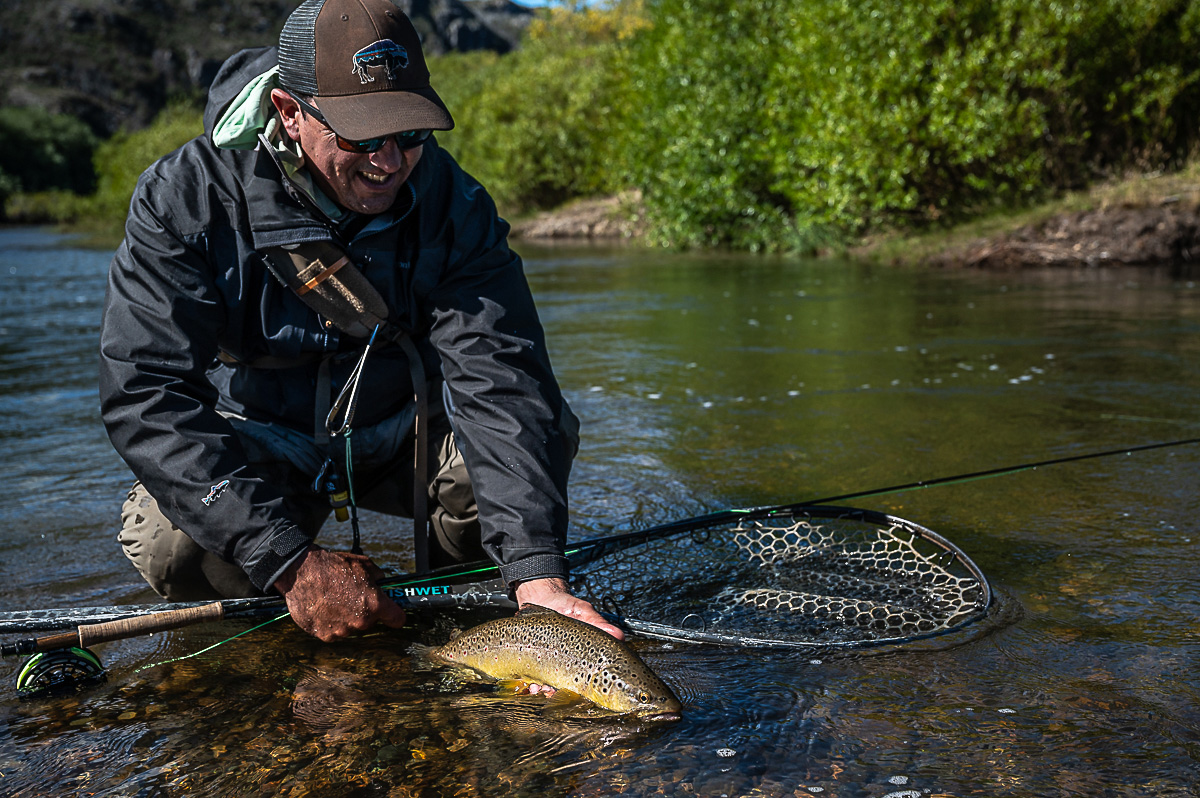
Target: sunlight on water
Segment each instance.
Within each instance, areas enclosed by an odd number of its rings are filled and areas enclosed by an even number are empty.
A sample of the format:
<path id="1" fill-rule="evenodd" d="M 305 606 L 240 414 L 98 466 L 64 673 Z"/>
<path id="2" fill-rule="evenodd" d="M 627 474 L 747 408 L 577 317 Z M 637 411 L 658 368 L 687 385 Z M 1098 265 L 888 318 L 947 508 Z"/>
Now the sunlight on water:
<path id="1" fill-rule="evenodd" d="M 806 652 L 708 647 L 633 638 L 633 645 L 685 704 L 680 723 L 642 725 L 575 717 L 539 696 L 513 696 L 418 665 L 409 651 L 490 617 L 487 610 L 415 617 L 408 627 L 332 646 L 309 639 L 284 621 L 181 660 L 248 627 L 232 621 L 98 646 L 109 680 L 82 693 L 35 701 L 0 696 L 0 796 L 226 796 L 884 796 L 1190 795 L 1200 776 L 1194 737 L 1200 720 L 1193 634 L 1200 607 L 1197 585 L 1200 447 L 1185 446 L 1030 470 L 992 479 L 865 498 L 853 504 L 909 519 L 951 539 L 979 564 L 999 594 L 996 615 L 961 637 L 884 652 Z M 591 249 L 528 249 L 528 267 L 560 382 L 583 423 L 583 447 L 571 475 L 572 538 L 584 539 L 734 507 L 789 503 L 1106 449 L 1196 437 L 1200 429 L 1200 292 L 1195 279 L 1158 270 L 988 274 L 899 270 L 862 264 Z M 0 297 L 0 435 L 8 446 L 0 521 L 0 610 L 149 601 L 113 540 L 128 473 L 106 442 L 96 410 L 95 347 L 108 253 L 55 248 L 60 239 L 41 231 L 0 230 L 0 272 L 11 277 Z M 411 562 L 407 525 L 368 514 L 364 545 L 387 565 Z M 646 567 L 665 588 L 700 578 L 673 562 Z M 11 686 L 18 663 L 4 659 L 0 679 Z M 348 531 L 332 527 L 327 540 L 345 546 Z"/>

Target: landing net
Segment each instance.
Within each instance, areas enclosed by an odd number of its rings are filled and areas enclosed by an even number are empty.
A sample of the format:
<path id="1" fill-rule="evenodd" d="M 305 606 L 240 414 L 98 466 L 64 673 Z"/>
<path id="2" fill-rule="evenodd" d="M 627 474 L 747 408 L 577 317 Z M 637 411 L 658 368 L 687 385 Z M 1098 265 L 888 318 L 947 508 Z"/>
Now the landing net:
<path id="1" fill-rule="evenodd" d="M 618 550 L 610 547 L 586 563 L 573 566 L 572 586 L 576 594 L 617 615 L 634 631 L 659 638 L 738 645 L 788 647 L 863 647 L 905 642 L 951 632 L 987 614 L 992 592 L 981 571 L 951 542 L 924 527 L 887 514 L 846 508 L 812 506 L 758 517 L 754 510 L 732 523 L 727 519 L 641 540 L 631 536 Z"/>

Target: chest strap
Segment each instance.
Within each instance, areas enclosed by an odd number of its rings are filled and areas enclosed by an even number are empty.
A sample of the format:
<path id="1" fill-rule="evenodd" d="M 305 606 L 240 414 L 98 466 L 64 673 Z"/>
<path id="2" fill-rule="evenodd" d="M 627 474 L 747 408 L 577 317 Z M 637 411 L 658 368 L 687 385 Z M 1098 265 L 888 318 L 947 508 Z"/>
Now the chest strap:
<path id="1" fill-rule="evenodd" d="M 408 359 L 416 409 L 413 500 L 415 565 L 418 574 L 429 571 L 428 516 L 428 388 L 423 361 L 410 336 L 388 320 L 390 312 L 385 300 L 340 247 L 328 241 L 265 249 L 266 262 L 272 274 L 311 308 L 346 334 L 356 338 L 369 338 L 377 334 L 399 345 Z M 329 408 L 329 386 L 326 382 L 324 399 L 318 396 L 317 406 L 327 408 L 327 413 L 338 412 L 338 407 Z M 324 431 L 325 423 L 313 425 Z M 328 361 L 323 361 L 322 368 L 328 369 Z"/>

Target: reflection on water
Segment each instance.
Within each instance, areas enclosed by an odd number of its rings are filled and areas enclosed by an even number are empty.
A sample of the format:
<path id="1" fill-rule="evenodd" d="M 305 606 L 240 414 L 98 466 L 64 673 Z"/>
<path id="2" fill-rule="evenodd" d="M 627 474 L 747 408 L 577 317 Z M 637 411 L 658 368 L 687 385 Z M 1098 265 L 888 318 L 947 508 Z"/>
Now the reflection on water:
<path id="1" fill-rule="evenodd" d="M 641 655 L 685 702 L 683 721 L 641 729 L 557 713 L 540 697 L 513 697 L 415 666 L 409 647 L 443 640 L 451 627 L 483 621 L 482 612 L 418 618 L 407 628 L 332 646 L 310 640 L 283 621 L 190 659 L 139 669 L 205 648 L 247 628 L 234 621 L 96 647 L 111 671 L 109 682 L 79 695 L 33 702 L 0 695 L 0 795 L 124 796 L 693 795 L 713 796 L 1190 795 L 1200 778 L 1194 630 L 1200 604 L 1197 585 L 1200 447 L 1187 446 L 1039 469 L 994 479 L 871 498 L 857 503 L 926 525 L 963 547 L 999 590 L 1006 616 L 954 642 L 881 653 L 830 656 L 634 641 Z M 778 504 L 1121 446 L 1196 437 L 1200 426 L 1200 288 L 1187 277 L 1149 269 L 993 274 L 912 271 L 845 263 L 591 250 L 528 250 L 529 271 L 563 387 L 583 421 L 583 449 L 571 478 L 573 537 L 592 537 L 734 506 Z M 112 540 L 127 472 L 108 446 L 96 414 L 95 341 L 108 254 L 56 247 L 60 240 L 41 231 L 0 230 L 0 434 L 7 445 L 6 490 L 0 500 L 0 609 L 149 601 Z M 403 526 L 369 517 L 367 547 L 388 564 L 411 556 Z M 0 680 L 11 685 L 17 664 L 5 659 Z"/>

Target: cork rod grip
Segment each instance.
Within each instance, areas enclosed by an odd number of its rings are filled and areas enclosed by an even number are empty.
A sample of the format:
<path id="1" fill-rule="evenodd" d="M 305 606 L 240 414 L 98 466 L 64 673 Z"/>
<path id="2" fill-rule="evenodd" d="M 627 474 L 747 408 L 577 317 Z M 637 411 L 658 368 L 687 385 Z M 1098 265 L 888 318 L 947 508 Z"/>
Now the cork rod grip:
<path id="1" fill-rule="evenodd" d="M 120 620 L 80 626 L 78 630 L 78 645 L 85 647 L 93 644 L 164 631 L 189 625 L 221 620 L 224 616 L 224 607 L 219 601 L 199 607 L 191 607 Z"/>

